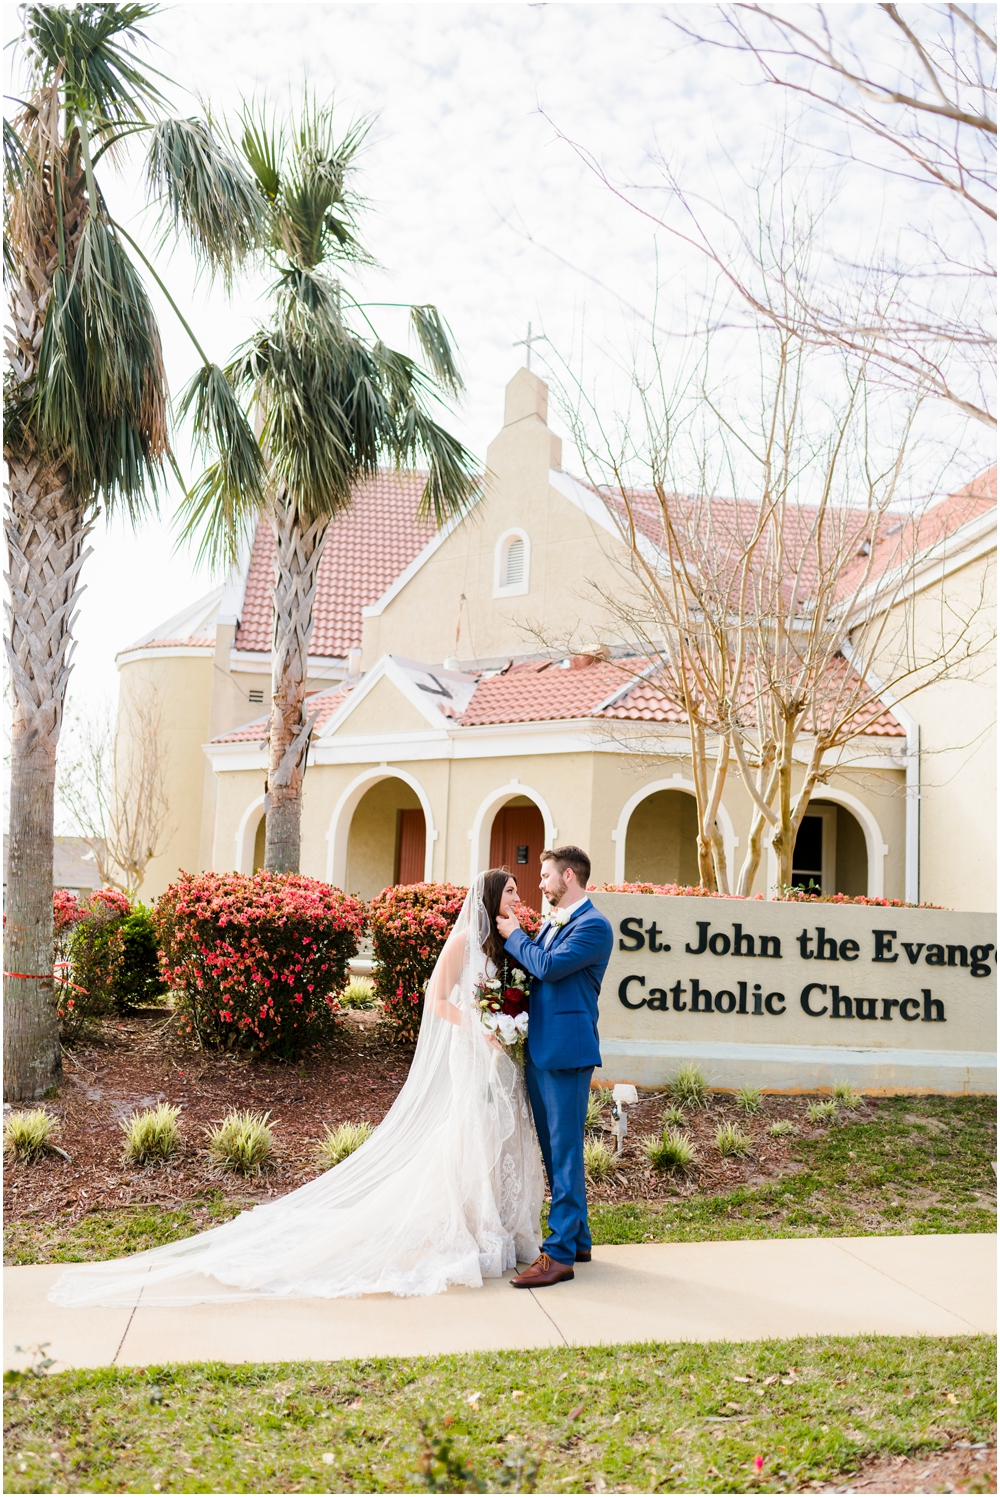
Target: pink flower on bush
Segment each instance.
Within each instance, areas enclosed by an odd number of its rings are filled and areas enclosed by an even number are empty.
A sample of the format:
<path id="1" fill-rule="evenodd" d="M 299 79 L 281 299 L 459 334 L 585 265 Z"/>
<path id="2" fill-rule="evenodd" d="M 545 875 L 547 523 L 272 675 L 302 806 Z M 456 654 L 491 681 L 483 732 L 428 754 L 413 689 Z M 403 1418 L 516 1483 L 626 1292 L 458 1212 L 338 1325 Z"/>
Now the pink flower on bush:
<path id="1" fill-rule="evenodd" d="M 420 1023 L 424 990 L 438 956 L 460 912 L 467 892 L 465 888 L 447 883 L 424 882 L 412 885 L 389 887 L 369 902 L 368 917 L 375 959 L 375 985 L 386 1014 L 400 1039 L 415 1039 Z"/>

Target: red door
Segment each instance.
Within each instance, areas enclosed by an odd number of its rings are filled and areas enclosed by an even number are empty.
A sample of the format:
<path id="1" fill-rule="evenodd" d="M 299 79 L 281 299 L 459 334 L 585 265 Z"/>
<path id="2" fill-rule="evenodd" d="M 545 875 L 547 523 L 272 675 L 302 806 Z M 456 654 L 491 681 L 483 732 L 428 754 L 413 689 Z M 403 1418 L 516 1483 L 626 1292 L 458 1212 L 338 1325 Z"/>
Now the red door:
<path id="1" fill-rule="evenodd" d="M 519 893 L 524 903 L 540 912 L 542 896 L 538 886 L 541 854 L 544 848 L 544 826 L 540 811 L 534 806 L 507 806 L 501 808 L 494 820 L 491 835 L 490 866 L 494 868 L 507 867 L 517 880 Z"/>
<path id="2" fill-rule="evenodd" d="M 409 885 L 424 881 L 426 836 L 424 814 L 421 809 L 407 809 L 398 811 L 396 874 L 396 884 Z"/>

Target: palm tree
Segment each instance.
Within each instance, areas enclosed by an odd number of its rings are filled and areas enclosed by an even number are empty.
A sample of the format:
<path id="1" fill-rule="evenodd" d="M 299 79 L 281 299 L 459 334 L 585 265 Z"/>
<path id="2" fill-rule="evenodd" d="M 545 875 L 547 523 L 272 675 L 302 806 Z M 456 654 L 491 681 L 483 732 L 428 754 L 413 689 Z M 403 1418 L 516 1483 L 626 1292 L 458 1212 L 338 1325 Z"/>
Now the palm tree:
<path id="1" fill-rule="evenodd" d="M 276 543 L 271 714 L 269 728 L 265 867 L 278 872 L 299 871 L 302 774 L 313 722 L 304 705 L 315 590 L 323 543 L 333 518 L 350 505 L 357 485 L 388 461 L 400 466 L 426 461 L 428 472 L 421 509 L 440 524 L 465 512 L 475 495 L 475 459 L 432 415 L 432 402 L 462 389 L 447 329 L 434 306 L 410 307 L 410 319 L 424 363 L 393 349 L 378 337 L 365 307 L 350 294 L 337 269 L 371 263 L 356 234 L 361 203 L 349 185 L 367 128 L 364 123 L 336 136 L 332 105 L 318 103 L 307 94 L 298 116 L 280 119 L 262 106 L 245 106 L 233 147 L 246 163 L 267 212 L 261 255 L 273 277 L 273 314 L 237 352 L 224 373 L 231 389 L 253 412 L 265 476 L 261 492 L 239 483 L 224 454 L 212 462 L 186 501 L 186 533 L 205 537 L 201 551 L 215 561 L 235 554 L 239 542 L 265 514 Z M 184 158 L 175 165 L 164 150 L 162 174 L 176 221 L 194 232 L 194 245 L 212 265 L 211 213 L 194 200 Z M 183 403 L 209 452 L 220 424 L 213 412 L 220 395 L 218 375 L 202 370 L 187 391 Z"/>
<path id="2" fill-rule="evenodd" d="M 213 255 L 224 272 L 246 251 L 263 221 L 257 193 L 242 168 L 227 157 L 203 122 L 166 119 L 156 73 L 136 58 L 142 23 L 157 7 L 139 3 L 86 3 L 73 7 L 26 5 L 22 43 L 28 85 L 19 115 L 5 130 L 5 274 L 12 318 L 7 344 L 4 451 L 10 477 L 5 517 L 9 588 L 7 650 L 13 689 L 6 947 L 4 1095 L 12 1101 L 40 1096 L 60 1078 L 60 1058 L 52 963 L 53 809 L 56 757 L 72 651 L 72 631 L 89 533 L 101 508 L 138 520 L 155 501 L 165 464 L 170 461 L 167 390 L 158 327 L 137 261 L 163 286 L 153 266 L 125 229 L 111 217 L 95 171 L 103 157 L 135 134 L 150 137 L 150 185 L 157 190 L 164 141 L 170 142 L 202 197 L 215 203 Z M 218 387 L 213 413 L 215 436 L 234 480 L 259 487 L 259 454 L 251 432 L 220 371 L 208 367 L 205 381 Z"/>

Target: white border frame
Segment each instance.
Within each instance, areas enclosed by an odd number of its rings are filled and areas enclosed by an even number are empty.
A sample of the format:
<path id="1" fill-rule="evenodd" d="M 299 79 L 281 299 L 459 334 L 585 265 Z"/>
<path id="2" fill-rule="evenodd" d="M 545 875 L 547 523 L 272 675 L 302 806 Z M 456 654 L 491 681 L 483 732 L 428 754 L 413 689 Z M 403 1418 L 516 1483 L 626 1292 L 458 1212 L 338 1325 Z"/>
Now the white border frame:
<path id="1" fill-rule="evenodd" d="M 627 833 L 629 822 L 635 810 L 645 799 L 658 792 L 668 790 L 680 791 L 696 797 L 696 785 L 678 772 L 669 778 L 651 782 L 637 790 L 624 805 L 616 827 L 611 833 L 611 838 L 615 845 L 614 865 L 615 869 L 614 883 L 625 883 L 625 862 Z M 717 819 L 722 832 L 724 853 L 728 872 L 732 874 L 735 850 L 740 845 L 730 816 L 724 805 L 720 804 Z"/>
<path id="2" fill-rule="evenodd" d="M 481 803 L 474 818 L 472 827 L 468 834 L 471 843 L 470 884 L 474 881 L 478 874 L 488 869 L 491 833 L 493 821 L 498 810 L 514 797 L 523 796 L 532 801 L 543 816 L 544 844 L 550 847 L 556 845 L 558 834 L 549 806 L 541 794 L 514 778 L 504 786 L 490 793 Z"/>
<path id="3" fill-rule="evenodd" d="M 328 883 L 343 889 L 346 881 L 350 829 L 354 813 L 364 794 L 374 785 L 386 779 L 399 779 L 408 785 L 417 795 L 425 818 L 425 849 L 424 880 L 429 882 L 433 877 L 433 863 L 434 847 L 439 835 L 435 828 L 430 799 L 420 782 L 407 771 L 385 763 L 360 773 L 343 791 L 334 809 L 327 834 L 328 849 L 326 875 Z"/>
<path id="4" fill-rule="evenodd" d="M 531 542 L 528 533 L 520 527 L 512 527 L 504 532 L 497 540 L 494 553 L 493 597 L 508 597 L 525 595 L 529 592 L 531 553 Z M 501 581 L 506 559 L 506 552 L 511 542 L 516 539 L 522 539 L 525 549 L 523 579 L 521 583 L 510 585 L 503 585 Z"/>
<path id="5" fill-rule="evenodd" d="M 873 814 L 865 804 L 849 792 L 829 785 L 822 785 L 811 799 L 824 800 L 840 805 L 852 813 L 861 826 L 865 837 L 868 864 L 867 897 L 874 898 L 884 897 L 884 860 L 889 852 L 889 845 L 883 841 L 883 835 L 879 824 Z M 767 898 L 772 899 L 777 891 L 777 860 L 768 836 L 767 843 Z"/>

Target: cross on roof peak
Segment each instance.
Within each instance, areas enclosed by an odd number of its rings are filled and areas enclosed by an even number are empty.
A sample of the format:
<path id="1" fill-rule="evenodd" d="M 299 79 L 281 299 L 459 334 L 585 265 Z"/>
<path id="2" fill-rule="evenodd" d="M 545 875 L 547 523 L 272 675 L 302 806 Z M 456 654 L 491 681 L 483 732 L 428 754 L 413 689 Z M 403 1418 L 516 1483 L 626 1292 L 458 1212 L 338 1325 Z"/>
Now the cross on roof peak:
<path id="1" fill-rule="evenodd" d="M 533 342 L 546 341 L 544 333 L 540 333 L 535 335 L 532 334 L 532 324 L 530 320 L 527 325 L 527 333 L 525 338 L 521 340 L 516 340 L 512 346 L 516 347 L 523 346 L 526 348 L 526 366 L 529 371 L 531 370 L 531 350 Z"/>

